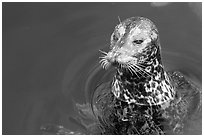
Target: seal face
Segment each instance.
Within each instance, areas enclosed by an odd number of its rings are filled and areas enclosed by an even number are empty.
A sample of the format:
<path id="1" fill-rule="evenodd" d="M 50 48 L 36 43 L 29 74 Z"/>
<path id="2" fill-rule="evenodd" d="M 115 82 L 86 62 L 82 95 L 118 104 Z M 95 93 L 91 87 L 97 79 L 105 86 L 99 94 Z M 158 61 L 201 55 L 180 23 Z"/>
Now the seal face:
<path id="1" fill-rule="evenodd" d="M 149 20 L 145 18 L 141 17 L 136 17 L 138 18 L 133 17 L 126 20 L 122 22 L 118 25 L 116 26 L 114 31 L 112 35 L 111 36 L 111 43 L 110 48 L 111 46 L 111 51 L 107 53 L 106 59 L 113 63 L 114 61 L 119 63 L 121 65 L 125 65 L 129 63 L 133 63 L 134 64 L 138 62 L 143 62 L 147 59 L 150 54 L 144 53 L 147 52 L 151 52 L 153 56 L 152 49 L 151 50 L 150 47 L 152 41 L 156 41 L 158 37 L 158 33 L 157 29 L 153 23 Z"/>
<path id="2" fill-rule="evenodd" d="M 115 27 L 115 29 L 111 36 L 111 41 L 110 50 L 108 53 L 101 51 L 105 54 L 101 58 L 101 62 L 104 69 L 112 65 L 116 67 L 117 71 L 112 83 L 112 92 L 117 98 L 121 100 L 129 103 L 133 103 L 141 105 L 156 105 L 163 104 L 170 101 L 174 98 L 175 92 L 170 80 L 164 69 L 161 61 L 159 36 L 158 31 L 156 27 L 153 22 L 146 18 L 142 17 L 133 17 L 125 20 Z"/>

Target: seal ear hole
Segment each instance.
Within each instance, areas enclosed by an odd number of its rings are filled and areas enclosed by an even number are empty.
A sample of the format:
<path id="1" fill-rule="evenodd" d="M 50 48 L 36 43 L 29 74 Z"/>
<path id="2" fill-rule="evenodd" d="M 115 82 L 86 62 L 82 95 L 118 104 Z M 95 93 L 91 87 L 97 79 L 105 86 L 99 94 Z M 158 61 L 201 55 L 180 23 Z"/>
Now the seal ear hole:
<path id="1" fill-rule="evenodd" d="M 135 44 L 139 44 L 143 43 L 143 40 L 134 40 L 133 43 Z"/>

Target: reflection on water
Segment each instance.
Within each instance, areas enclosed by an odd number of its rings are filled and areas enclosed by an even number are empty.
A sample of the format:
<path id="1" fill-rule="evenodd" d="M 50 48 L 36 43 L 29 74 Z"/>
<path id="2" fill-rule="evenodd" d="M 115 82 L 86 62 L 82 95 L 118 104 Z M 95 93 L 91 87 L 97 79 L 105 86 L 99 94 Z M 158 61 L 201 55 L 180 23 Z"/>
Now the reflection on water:
<path id="1" fill-rule="evenodd" d="M 185 3 L 172 4 L 164 8 L 150 7 L 150 3 L 86 3 L 36 4 L 24 4 L 4 3 L 3 6 L 3 110 L 3 134 L 42 134 L 40 127 L 45 124 L 60 125 L 64 127 L 57 127 L 67 132 L 76 131 L 75 134 L 86 133 L 87 125 L 91 131 L 97 129 L 91 129 L 94 120 L 93 115 L 86 108 L 91 108 L 89 105 L 94 89 L 102 81 L 108 81 L 114 72 L 114 68 L 110 69 L 108 73 L 101 68 L 98 63 L 99 49 L 103 49 L 108 50 L 110 35 L 118 22 L 117 17 L 124 19 L 133 16 L 144 16 L 154 21 L 158 28 L 160 33 L 163 61 L 167 70 L 179 70 L 193 80 L 197 85 L 201 87 L 201 75 L 202 71 L 201 64 L 201 22 L 194 14 Z M 191 122 L 193 128 L 188 134 L 198 134 L 201 121 Z M 72 117 L 77 116 L 84 119 L 82 123 Z M 85 110 L 79 114 L 79 110 Z"/>

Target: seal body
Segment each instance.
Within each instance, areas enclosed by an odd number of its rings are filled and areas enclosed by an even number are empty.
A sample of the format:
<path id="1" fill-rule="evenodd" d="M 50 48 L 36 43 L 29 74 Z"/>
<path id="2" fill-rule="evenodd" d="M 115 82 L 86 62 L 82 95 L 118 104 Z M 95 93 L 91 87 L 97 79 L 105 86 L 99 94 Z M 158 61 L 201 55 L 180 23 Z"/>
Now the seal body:
<path id="1" fill-rule="evenodd" d="M 161 56 L 160 52 L 161 50 L 158 31 L 153 22 L 146 18 L 140 17 L 133 17 L 125 20 L 115 27 L 115 29 L 111 37 L 110 52 L 101 52 L 105 55 L 101 57 L 102 67 L 106 69 L 111 65 L 116 66 L 116 73 L 112 81 L 101 85 L 96 90 L 93 102 L 97 109 L 96 114 L 101 124 L 102 134 L 183 134 L 184 120 L 190 115 L 186 116 L 192 111 L 191 105 L 197 101 L 200 105 L 200 91 L 179 72 L 166 72 L 162 64 Z"/>

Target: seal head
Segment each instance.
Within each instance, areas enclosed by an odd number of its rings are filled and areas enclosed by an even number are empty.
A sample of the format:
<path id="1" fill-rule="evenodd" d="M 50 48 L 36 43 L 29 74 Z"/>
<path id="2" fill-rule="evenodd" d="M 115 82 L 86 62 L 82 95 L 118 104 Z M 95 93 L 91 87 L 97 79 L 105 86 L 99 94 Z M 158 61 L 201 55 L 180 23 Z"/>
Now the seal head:
<path id="1" fill-rule="evenodd" d="M 156 26 L 149 19 L 142 17 L 133 17 L 127 19 L 116 26 L 114 31 L 111 36 L 111 43 L 110 47 L 111 49 L 105 57 L 106 61 L 106 63 L 104 63 L 104 67 L 109 66 L 111 62 L 111 64 L 120 67 L 124 68 L 131 70 L 129 65 L 134 64 L 138 62 L 145 62 L 149 57 L 146 55 L 151 55 L 146 53 L 146 52 L 150 51 L 152 56 L 153 55 L 152 51 L 151 46 L 153 42 L 157 42 L 159 35 L 158 37 L 158 32 Z"/>

